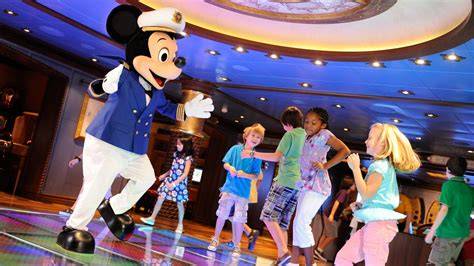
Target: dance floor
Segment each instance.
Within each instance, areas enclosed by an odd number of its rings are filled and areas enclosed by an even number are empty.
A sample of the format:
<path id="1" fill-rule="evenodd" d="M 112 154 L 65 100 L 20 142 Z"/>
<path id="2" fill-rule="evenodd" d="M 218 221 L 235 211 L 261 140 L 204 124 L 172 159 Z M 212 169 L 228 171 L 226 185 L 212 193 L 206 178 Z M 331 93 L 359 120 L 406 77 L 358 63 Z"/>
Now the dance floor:
<path id="1" fill-rule="evenodd" d="M 177 235 L 173 231 L 161 229 L 155 229 L 149 226 L 137 225 L 135 232 L 131 239 L 126 242 L 117 240 L 109 232 L 107 227 L 101 219 L 94 219 L 89 225 L 89 230 L 95 236 L 96 244 L 96 249 L 93 255 L 70 252 L 62 249 L 56 243 L 57 233 L 61 231 L 67 217 L 56 214 L 41 212 L 25 211 L 7 208 L 0 208 L 0 265 L 7 265 L 132 265 L 142 264 L 149 265 L 269 265 L 273 262 L 268 259 L 249 254 L 243 252 L 240 257 L 232 257 L 230 249 L 221 245 L 216 252 L 207 251 L 208 242 L 186 235 Z"/>

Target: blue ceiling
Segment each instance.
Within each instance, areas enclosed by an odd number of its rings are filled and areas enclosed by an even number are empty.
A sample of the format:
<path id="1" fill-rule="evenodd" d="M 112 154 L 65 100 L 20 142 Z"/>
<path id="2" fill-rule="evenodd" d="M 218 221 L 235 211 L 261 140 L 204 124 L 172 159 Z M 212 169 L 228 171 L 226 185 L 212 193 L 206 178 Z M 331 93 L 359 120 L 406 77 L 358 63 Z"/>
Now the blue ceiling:
<path id="1" fill-rule="evenodd" d="M 289 105 L 296 105 L 305 110 L 314 106 L 327 108 L 331 116 L 330 125 L 335 134 L 347 141 L 361 142 L 365 139 L 370 125 L 375 122 L 393 123 L 392 119 L 400 119 L 399 127 L 407 134 L 418 150 L 448 155 L 455 154 L 474 158 L 467 150 L 474 150 L 474 67 L 474 39 L 442 53 L 455 53 L 466 58 L 459 62 L 445 61 L 439 53 L 423 57 L 431 61 L 431 66 L 418 66 L 408 59 L 384 62 L 386 68 L 374 68 L 365 62 L 340 62 L 330 61 L 324 66 L 315 66 L 309 59 L 284 57 L 280 60 L 272 60 L 262 52 L 250 50 L 246 53 L 238 53 L 229 45 L 193 35 L 179 42 L 180 55 L 186 57 L 187 64 L 183 72 L 191 77 L 218 83 L 219 91 L 216 95 L 216 115 L 233 122 L 237 119 L 242 126 L 259 121 L 272 132 L 283 132 L 277 120 L 282 110 Z M 112 43 L 71 25 L 29 4 L 32 1 L 4 0 L 0 2 L 0 23 L 21 31 L 25 26 L 31 29 L 31 36 L 87 59 L 103 55 L 123 56 L 123 50 Z M 108 12 L 119 4 L 112 0 L 84 0 L 38 0 L 37 3 L 106 36 L 105 23 Z M 117 64 L 112 60 L 99 58 L 98 64 L 110 68 Z M 243 106 L 230 101 L 228 95 L 250 106 Z M 11 16 L 4 13 L 5 9 L 14 10 L 19 16 Z M 402 95 L 399 90 L 411 90 L 415 95 Z M 206 52 L 210 49 L 218 51 L 220 55 L 213 56 Z M 302 88 L 300 82 L 309 82 L 312 88 Z M 438 118 L 427 118 L 424 113 L 435 113 Z M 220 112 L 222 105 L 227 105 L 229 112 L 225 113 Z M 231 81 L 223 82 L 218 77 L 227 77 Z M 342 109 L 334 108 L 335 103 L 343 105 Z M 258 97 L 267 97 L 267 101 L 261 102 Z M 349 128 L 348 133 L 342 128 Z"/>

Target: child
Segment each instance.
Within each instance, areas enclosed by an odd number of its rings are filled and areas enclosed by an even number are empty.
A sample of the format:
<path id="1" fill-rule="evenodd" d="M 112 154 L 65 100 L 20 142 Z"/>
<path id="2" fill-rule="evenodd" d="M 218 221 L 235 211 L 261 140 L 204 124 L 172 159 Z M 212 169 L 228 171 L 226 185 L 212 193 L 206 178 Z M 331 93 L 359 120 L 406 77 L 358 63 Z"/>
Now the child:
<path id="1" fill-rule="evenodd" d="M 348 157 L 347 162 L 353 173 L 357 188 L 363 203 L 357 202 L 351 204 L 354 210 L 354 216 L 359 220 L 365 222 L 365 226 L 352 235 L 335 257 L 335 265 L 350 265 L 365 260 L 365 265 L 385 265 L 389 254 L 389 244 L 393 239 L 398 231 L 397 220 L 405 216 L 393 210 L 399 205 L 399 194 L 395 171 L 411 172 L 419 168 L 421 163 L 417 155 L 413 150 L 410 143 L 404 134 L 394 125 L 377 123 L 371 126 L 368 139 L 365 141 L 368 155 L 373 156 L 374 160 L 369 167 L 368 172 L 364 181 L 360 168 L 359 154 L 353 154 Z"/>
<path id="2" fill-rule="evenodd" d="M 441 207 L 429 232 L 425 238 L 425 242 L 429 244 L 433 244 L 428 261 L 436 265 L 443 265 L 454 264 L 459 255 L 465 240 L 469 237 L 470 231 L 470 215 L 474 205 L 474 189 L 466 184 L 463 177 L 467 167 L 467 163 L 465 159 L 460 157 L 455 157 L 448 160 L 446 168 L 446 174 L 449 180 L 443 184 L 440 199 Z M 436 238 L 433 243 L 433 238 L 436 233 Z"/>
<path id="3" fill-rule="evenodd" d="M 331 192 L 331 182 L 327 170 L 342 161 L 346 156 L 350 154 L 348 147 L 328 130 L 327 130 L 329 118 L 328 112 L 324 109 L 320 108 L 312 108 L 307 112 L 304 122 L 304 126 L 307 136 L 303 149 L 302 155 L 300 159 L 301 169 L 302 187 L 299 194 L 295 218 L 293 222 L 293 246 L 291 264 L 297 264 L 299 255 L 302 251 L 306 261 L 306 265 L 311 265 L 314 263 L 313 252 L 313 247 L 315 243 L 312 232 L 311 223 L 318 210 L 325 201 Z M 327 153 L 332 148 L 338 152 L 331 160 L 327 161 L 326 157 Z"/>
<path id="4" fill-rule="evenodd" d="M 303 119 L 303 114 L 298 108 L 293 106 L 287 108 L 282 114 L 280 120 L 283 127 L 286 132 L 280 141 L 276 151 L 273 153 L 267 153 L 244 151 L 242 153 L 242 158 L 256 158 L 273 162 L 279 162 L 279 169 L 278 174 L 267 196 L 260 218 L 264 222 L 277 246 L 278 252 L 278 256 L 277 265 L 283 264 L 287 263 L 291 256 L 288 250 L 288 237 L 287 232 L 291 218 L 294 212 L 296 205 L 298 191 L 296 187 L 296 183 L 300 178 L 300 165 L 299 161 L 302 153 L 306 135 L 305 131 L 302 127 Z"/>
<path id="5" fill-rule="evenodd" d="M 262 161 L 254 158 L 247 159 L 240 157 L 243 150 L 254 153 L 254 148 L 262 142 L 265 130 L 261 125 L 257 123 L 249 127 L 245 128 L 243 134 L 244 144 L 238 144 L 231 147 L 223 159 L 224 167 L 227 171 L 227 175 L 225 184 L 221 189 L 221 196 L 219 202 L 219 206 L 216 214 L 218 218 L 216 222 L 215 232 L 208 249 L 215 252 L 219 243 L 219 237 L 226 220 L 228 219 L 232 207 L 234 206 L 234 215 L 232 219 L 232 225 L 234 249 L 232 255 L 235 256 L 240 256 L 240 242 L 243 230 L 243 224 L 247 222 L 248 199 L 250 195 L 251 179 L 257 179 L 257 176 L 260 172 Z"/>
<path id="6" fill-rule="evenodd" d="M 177 203 L 178 211 L 178 224 L 175 232 L 178 234 L 182 234 L 183 230 L 184 204 L 188 199 L 187 181 L 192 162 L 193 150 L 193 143 L 191 137 L 187 137 L 183 138 L 178 138 L 176 142 L 177 151 L 173 155 L 173 160 L 171 169 L 159 176 L 160 181 L 164 179 L 157 191 L 158 193 L 158 198 L 151 216 L 146 218 L 142 217 L 140 218 L 143 223 L 153 226 L 157 215 L 158 214 L 165 199 L 173 201 Z"/>
<path id="7" fill-rule="evenodd" d="M 320 260 L 325 261 L 327 260 L 323 255 L 325 248 L 335 240 L 338 236 L 338 232 L 341 221 L 340 217 L 342 216 L 344 211 L 349 204 L 352 196 L 356 191 L 356 187 L 352 179 L 346 178 L 343 181 L 339 191 L 334 197 L 331 202 L 330 206 L 323 211 L 323 232 L 317 247 L 314 251 L 315 256 Z"/>
<path id="8" fill-rule="evenodd" d="M 253 251 L 255 247 L 256 241 L 257 240 L 260 233 L 257 229 L 253 229 L 248 225 L 245 223 L 243 226 L 243 231 L 246 236 L 247 236 L 248 240 L 248 249 L 249 251 Z M 256 180 L 254 179 L 251 180 L 251 184 L 249 200 L 248 204 L 256 204 L 258 201 L 258 188 L 260 184 L 263 179 L 263 172 L 261 171 L 258 176 Z M 235 209 L 233 206 L 229 215 L 229 221 L 233 222 L 232 221 L 232 219 Z M 231 239 L 231 241 L 230 241 L 226 243 L 228 247 L 233 248 L 234 248 L 234 244 Z"/>

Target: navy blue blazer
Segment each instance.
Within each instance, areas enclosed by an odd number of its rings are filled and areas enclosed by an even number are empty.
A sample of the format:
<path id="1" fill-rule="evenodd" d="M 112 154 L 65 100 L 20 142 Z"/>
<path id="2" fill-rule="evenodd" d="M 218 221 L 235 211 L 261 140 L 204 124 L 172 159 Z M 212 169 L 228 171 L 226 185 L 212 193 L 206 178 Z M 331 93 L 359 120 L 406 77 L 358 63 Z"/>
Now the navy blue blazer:
<path id="1" fill-rule="evenodd" d="M 86 130 L 87 133 L 112 145 L 137 154 L 146 154 L 148 146 L 150 131 L 154 114 L 156 110 L 161 114 L 175 120 L 177 119 L 177 115 L 184 117 L 184 110 L 181 105 L 178 112 L 178 105 L 166 99 L 163 90 L 157 90 L 152 87 L 153 95 L 147 107 L 145 94 L 143 86 L 139 83 L 139 75 L 135 72 L 130 71 L 124 68 L 121 73 L 118 85 L 118 90 L 114 93 L 110 94 L 102 109 L 98 113 Z"/>

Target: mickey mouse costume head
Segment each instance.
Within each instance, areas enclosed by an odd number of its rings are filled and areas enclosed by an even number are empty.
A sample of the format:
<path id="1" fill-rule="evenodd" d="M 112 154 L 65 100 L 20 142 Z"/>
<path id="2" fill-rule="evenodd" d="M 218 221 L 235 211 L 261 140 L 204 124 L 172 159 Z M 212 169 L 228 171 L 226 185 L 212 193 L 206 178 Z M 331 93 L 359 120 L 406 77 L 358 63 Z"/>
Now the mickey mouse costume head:
<path id="1" fill-rule="evenodd" d="M 88 89 L 93 96 L 99 96 L 105 93 L 109 94 L 107 101 L 87 129 L 83 153 L 84 182 L 82 191 L 75 208 L 62 231 L 58 236 L 57 243 L 66 250 L 83 253 L 93 253 L 95 246 L 94 238 L 87 230 L 87 225 L 93 217 L 96 207 L 112 233 L 120 240 L 127 240 L 135 230 L 133 220 L 126 212 L 133 206 L 155 181 L 155 174 L 147 154 L 147 150 L 151 126 L 155 110 L 170 118 L 182 121 L 188 116 L 208 119 L 214 108 L 210 98 L 204 99 L 202 93 L 185 104 L 176 104 L 167 100 L 162 90 L 168 80 L 173 80 L 179 76 L 185 60 L 177 56 L 178 47 L 175 40 L 182 37 L 181 33 L 185 24 L 182 14 L 173 8 L 165 8 L 143 13 L 133 6 L 121 5 L 112 10 L 107 19 L 107 30 L 111 37 L 118 42 L 126 44 L 126 60 L 106 75 L 105 79 L 94 81 Z M 107 200 L 102 200 L 118 174 L 131 180 L 121 192 Z"/>

